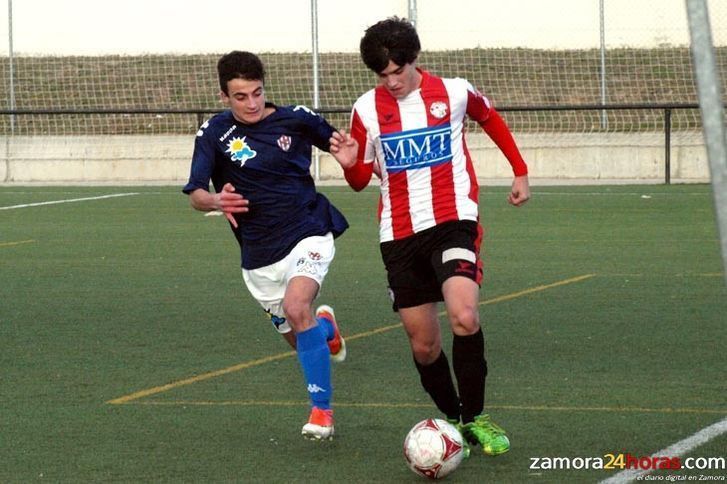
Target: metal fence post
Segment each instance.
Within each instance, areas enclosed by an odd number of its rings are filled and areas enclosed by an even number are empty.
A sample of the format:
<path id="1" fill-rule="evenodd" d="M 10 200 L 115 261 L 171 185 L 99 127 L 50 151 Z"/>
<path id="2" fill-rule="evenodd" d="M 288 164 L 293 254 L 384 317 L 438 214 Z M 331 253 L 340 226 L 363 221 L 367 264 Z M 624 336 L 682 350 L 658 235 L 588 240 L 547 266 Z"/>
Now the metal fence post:
<path id="1" fill-rule="evenodd" d="M 408 0 L 408 19 L 411 24 L 415 27 L 416 27 L 417 21 L 417 5 L 416 0 Z"/>
<path id="2" fill-rule="evenodd" d="M 671 160 L 671 117 L 672 111 L 669 107 L 664 110 L 664 119 L 665 141 L 665 184 L 670 184 Z"/>
<path id="3" fill-rule="evenodd" d="M 600 60 L 601 78 L 600 82 L 601 100 L 601 104 L 605 105 L 607 100 L 606 95 L 606 55 L 605 32 L 604 0 L 599 0 L 599 10 L 600 18 L 599 22 L 600 28 Z M 607 110 L 602 110 L 601 115 L 601 129 L 606 130 L 608 127 Z"/>
<path id="4" fill-rule="evenodd" d="M 9 47 L 9 110 L 15 110 L 16 108 L 14 79 L 14 60 L 13 37 L 13 28 L 12 21 L 13 17 L 12 12 L 12 0 L 8 0 L 8 33 L 9 39 L 8 43 Z M 15 116 L 13 113 L 10 117 L 10 122 L 11 134 L 14 134 L 15 130 Z"/>
<path id="5" fill-rule="evenodd" d="M 320 108 L 319 87 L 319 57 L 318 34 L 318 17 L 317 0 L 311 0 L 311 27 L 312 43 L 313 95 L 313 107 L 316 111 Z M 320 151 L 314 147 L 314 180 L 320 181 Z"/>

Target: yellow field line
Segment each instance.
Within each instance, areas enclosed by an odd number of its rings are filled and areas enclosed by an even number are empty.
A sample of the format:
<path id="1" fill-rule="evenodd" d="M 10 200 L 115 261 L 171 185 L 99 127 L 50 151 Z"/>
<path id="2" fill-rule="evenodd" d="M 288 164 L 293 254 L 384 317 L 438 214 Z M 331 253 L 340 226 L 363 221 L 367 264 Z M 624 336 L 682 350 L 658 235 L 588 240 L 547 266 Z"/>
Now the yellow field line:
<path id="1" fill-rule="evenodd" d="M 133 400 L 160 393 L 173 389 L 220 376 L 234 372 L 290 357 L 296 354 L 293 350 L 288 352 L 279 354 L 239 364 L 229 367 L 195 376 L 167 384 L 140 391 L 135 393 L 108 401 L 109 404 L 122 404 L 127 403 Z"/>
<path id="2" fill-rule="evenodd" d="M 35 240 L 30 239 L 32 240 L 28 240 L 9 242 L 0 242 L 0 247 L 7 247 L 19 245 L 24 244 L 33 243 L 37 241 Z"/>
<path id="3" fill-rule="evenodd" d="M 556 287 L 570 284 L 594 277 L 596 274 L 587 274 L 545 285 L 538 286 L 517 292 L 501 296 L 479 302 L 479 305 L 488 305 L 506 301 L 534 293 L 539 292 Z M 394 329 L 400 327 L 402 323 L 398 323 L 387 326 L 378 328 L 374 330 L 345 337 L 347 341 L 353 340 L 373 335 Z M 440 311 L 439 316 L 446 315 L 446 311 Z"/>
<path id="4" fill-rule="evenodd" d="M 144 397 L 161 393 L 173 389 L 249 368 L 286 358 L 295 355 L 294 351 L 287 352 L 239 364 L 229 367 L 195 376 L 163 385 L 136 392 L 131 394 L 107 401 L 108 404 L 124 404 Z M 483 301 L 479 305 L 493 304 L 513 299 L 544 290 L 581 281 L 595 276 L 595 274 L 584 275 L 560 281 L 550 284 L 535 287 Z M 350 341 L 370 336 L 400 327 L 402 323 L 398 323 L 369 331 L 349 336 L 345 340 Z"/>
<path id="5" fill-rule="evenodd" d="M 487 409 L 498 410 L 534 411 L 576 412 L 651 413 L 682 414 L 712 414 L 727 415 L 727 409 L 674 408 L 667 407 L 663 408 L 604 406 L 591 406 L 581 407 L 577 406 L 519 405 L 488 405 Z M 303 407 L 311 405 L 306 401 L 268 401 L 244 400 L 207 401 L 151 401 L 136 402 L 137 405 L 160 406 L 222 406 Z M 432 403 L 395 403 L 371 402 L 367 403 L 355 402 L 340 402 L 336 401 L 336 408 L 430 408 Z"/>
<path id="6" fill-rule="evenodd" d="M 596 274 L 586 274 L 583 275 L 545 285 L 538 286 L 517 292 L 486 300 L 479 304 L 482 305 L 493 304 L 513 299 L 537 292 L 582 281 L 594 277 Z"/>

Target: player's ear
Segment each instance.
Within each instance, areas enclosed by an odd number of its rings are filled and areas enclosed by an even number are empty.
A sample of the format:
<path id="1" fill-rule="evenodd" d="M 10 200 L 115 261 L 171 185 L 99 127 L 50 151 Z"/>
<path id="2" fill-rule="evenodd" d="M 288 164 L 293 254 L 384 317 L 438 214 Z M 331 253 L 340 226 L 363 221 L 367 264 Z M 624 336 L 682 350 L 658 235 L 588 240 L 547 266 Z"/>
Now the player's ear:
<path id="1" fill-rule="evenodd" d="M 223 104 L 228 105 L 229 105 L 229 97 L 224 91 L 220 90 L 219 93 L 220 99 Z"/>

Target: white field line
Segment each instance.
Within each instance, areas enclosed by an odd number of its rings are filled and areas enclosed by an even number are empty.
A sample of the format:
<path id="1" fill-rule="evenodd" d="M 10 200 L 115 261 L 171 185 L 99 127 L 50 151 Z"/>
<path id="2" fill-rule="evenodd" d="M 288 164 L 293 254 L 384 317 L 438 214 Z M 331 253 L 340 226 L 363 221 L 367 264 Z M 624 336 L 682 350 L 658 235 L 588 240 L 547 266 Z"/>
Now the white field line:
<path id="1" fill-rule="evenodd" d="M 690 452 L 694 449 L 726 433 L 727 433 L 727 418 L 724 419 L 703 429 L 688 437 L 672 445 L 653 454 L 651 457 L 682 457 Z M 617 484 L 626 483 L 651 473 L 655 469 L 628 469 L 600 482 L 600 484 Z"/>
<path id="2" fill-rule="evenodd" d="M 89 197 L 69 199 L 41 202 L 8 206 L 0 207 L 0 210 L 6 210 L 24 208 L 48 205 L 76 202 L 94 200 L 104 199 L 128 196 L 139 195 L 139 193 L 133 192 L 131 193 L 122 193 L 106 195 L 94 197 Z"/>

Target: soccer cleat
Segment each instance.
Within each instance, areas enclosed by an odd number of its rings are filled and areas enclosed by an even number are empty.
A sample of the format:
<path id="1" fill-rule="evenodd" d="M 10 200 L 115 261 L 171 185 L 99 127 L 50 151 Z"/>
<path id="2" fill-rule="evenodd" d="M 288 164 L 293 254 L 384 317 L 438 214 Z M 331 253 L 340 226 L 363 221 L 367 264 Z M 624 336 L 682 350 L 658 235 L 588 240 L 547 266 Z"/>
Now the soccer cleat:
<path id="1" fill-rule="evenodd" d="M 340 334 L 339 330 L 333 309 L 329 306 L 325 305 L 321 305 L 316 309 L 315 318 L 324 318 L 332 323 L 334 330 L 334 338 L 326 342 L 329 347 L 331 361 L 338 363 L 343 362 L 346 358 L 346 348 L 345 341 Z"/>
<path id="2" fill-rule="evenodd" d="M 494 456 L 502 454 L 506 452 L 510 449 L 510 443 L 505 431 L 491 420 L 489 415 L 484 414 L 476 417 L 474 421 L 462 425 L 461 431 L 464 437 L 472 444 L 481 446 L 484 453 L 488 455 Z"/>
<path id="3" fill-rule="evenodd" d="M 326 410 L 316 407 L 312 407 L 308 422 L 302 427 L 302 434 L 305 439 L 318 441 L 323 440 L 333 440 L 334 430 L 333 412 L 331 408 Z"/>
<path id="4" fill-rule="evenodd" d="M 459 419 L 453 419 L 447 418 L 446 421 L 455 427 L 459 431 L 462 436 L 463 450 L 463 458 L 465 459 L 469 458 L 471 450 L 469 444 L 467 440 L 464 436 L 463 428 L 463 424 L 460 423 Z"/>

